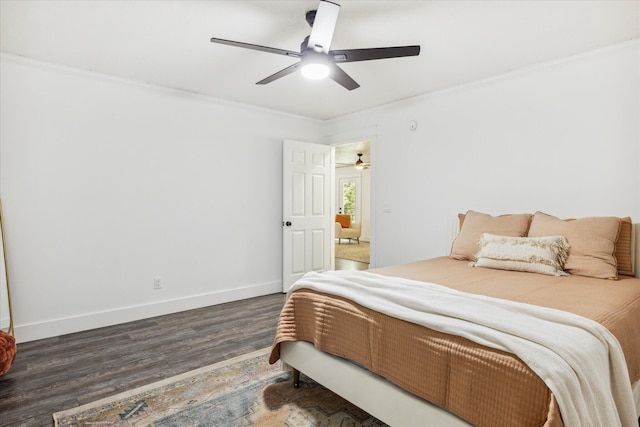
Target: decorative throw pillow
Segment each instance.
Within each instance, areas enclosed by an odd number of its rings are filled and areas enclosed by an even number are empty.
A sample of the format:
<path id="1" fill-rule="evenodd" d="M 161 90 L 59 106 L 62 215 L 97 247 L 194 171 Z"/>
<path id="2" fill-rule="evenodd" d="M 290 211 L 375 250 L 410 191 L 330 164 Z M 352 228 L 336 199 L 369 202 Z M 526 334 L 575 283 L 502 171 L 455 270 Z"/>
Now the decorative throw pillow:
<path id="1" fill-rule="evenodd" d="M 534 237 L 518 237 L 502 236 L 484 233 L 479 240 L 480 249 L 477 254 L 477 261 L 471 264 L 477 267 L 481 267 L 537 273 L 557 276 L 568 275 L 562 268 L 568 256 L 569 246 L 566 238 L 562 236 Z"/>
<path id="2" fill-rule="evenodd" d="M 482 233 L 489 233 L 498 235 L 518 237 L 526 236 L 529 226 L 531 218 L 531 214 L 515 214 L 503 215 L 494 217 L 490 215 L 473 211 L 469 211 L 465 214 L 460 231 L 457 236 L 452 245 L 450 257 L 454 259 L 475 261 L 478 248 L 478 242 Z"/>
<path id="3" fill-rule="evenodd" d="M 343 228 L 350 228 L 351 222 L 351 218 L 349 215 L 341 214 L 336 214 L 336 222 L 340 223 Z"/>
<path id="4" fill-rule="evenodd" d="M 620 218 L 614 217 L 594 217 L 564 220 L 539 212 L 535 212 L 529 232 L 529 237 L 537 237 L 553 235 L 560 235 L 565 236 L 570 246 L 569 255 L 563 269 L 572 274 L 596 278 L 617 279 L 617 272 L 616 259 L 614 255 L 616 242 L 620 227 Z"/>
<path id="5" fill-rule="evenodd" d="M 615 256 L 617 263 L 618 274 L 621 275 L 634 276 L 634 272 L 631 247 L 632 243 L 632 221 L 630 217 L 621 218 L 619 235 L 615 245 Z"/>

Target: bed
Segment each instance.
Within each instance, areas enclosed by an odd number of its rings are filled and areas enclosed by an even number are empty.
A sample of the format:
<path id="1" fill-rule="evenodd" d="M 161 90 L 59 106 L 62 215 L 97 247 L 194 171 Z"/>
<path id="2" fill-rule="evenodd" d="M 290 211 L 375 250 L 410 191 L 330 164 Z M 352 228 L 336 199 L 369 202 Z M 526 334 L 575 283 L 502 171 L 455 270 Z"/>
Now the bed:
<path id="1" fill-rule="evenodd" d="M 437 299 L 444 310 L 476 311 L 464 308 L 469 304 L 490 302 L 517 308 L 514 319 L 502 315 L 502 306 L 487 308 L 487 315 L 503 321 L 496 329 L 529 321 L 516 318 L 530 309 L 533 317 L 545 317 L 539 311 L 602 327 L 616 340 L 612 347 L 623 354 L 620 361 L 606 375 L 586 375 L 591 379 L 614 383 L 614 378 L 626 378 L 617 389 L 624 403 L 612 406 L 620 413 L 619 425 L 636 425 L 640 406 L 640 279 L 633 276 L 633 236 L 639 232 L 633 229 L 630 220 L 611 217 L 562 220 L 542 213 L 493 217 L 471 211 L 461 217 L 460 232 L 453 244 L 450 256 L 373 270 L 360 274 L 328 272 L 308 284 L 303 283 L 289 297 L 280 317 L 270 359 L 272 363 L 280 359 L 390 425 L 477 426 L 511 425 L 558 426 L 575 424 L 559 375 L 540 374 L 537 358 L 499 348 L 475 336 L 454 327 L 455 332 L 408 318 L 410 311 L 404 309 L 397 315 L 377 306 L 352 294 L 345 282 L 391 282 L 390 286 L 411 286 L 418 292 L 444 292 L 447 299 Z M 527 251 L 538 251 L 548 236 L 555 236 L 548 256 L 558 264 L 549 272 L 550 264 L 537 252 L 532 266 L 521 264 L 522 243 Z M 570 345 L 569 333 L 562 338 L 576 355 L 587 353 L 581 339 Z M 568 249 L 558 246 L 558 236 L 565 240 Z M 508 245 L 494 244 L 507 238 Z M 517 239 L 516 254 L 510 253 Z"/>

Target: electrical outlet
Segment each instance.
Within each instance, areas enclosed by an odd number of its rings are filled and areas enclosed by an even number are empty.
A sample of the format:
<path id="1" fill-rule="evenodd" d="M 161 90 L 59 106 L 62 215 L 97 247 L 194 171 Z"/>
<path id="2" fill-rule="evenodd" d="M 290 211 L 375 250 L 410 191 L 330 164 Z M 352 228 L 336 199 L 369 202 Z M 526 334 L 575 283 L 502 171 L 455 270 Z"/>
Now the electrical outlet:
<path id="1" fill-rule="evenodd" d="M 154 277 L 153 281 L 154 289 L 159 290 L 157 289 L 162 289 L 162 278 L 160 277 Z"/>

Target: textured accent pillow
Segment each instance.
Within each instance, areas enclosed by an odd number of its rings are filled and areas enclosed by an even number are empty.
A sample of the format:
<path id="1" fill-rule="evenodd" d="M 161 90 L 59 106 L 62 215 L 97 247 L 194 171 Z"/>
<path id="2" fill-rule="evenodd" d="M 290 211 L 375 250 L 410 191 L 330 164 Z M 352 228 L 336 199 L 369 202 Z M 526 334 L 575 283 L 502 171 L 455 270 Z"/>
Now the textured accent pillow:
<path id="1" fill-rule="evenodd" d="M 498 216 L 494 217 L 490 215 L 469 210 L 464 216 L 460 230 L 452 245 L 450 256 L 452 259 L 475 261 L 478 248 L 478 241 L 483 233 L 489 233 L 498 235 L 518 237 L 526 236 L 529 226 L 531 218 L 531 214 L 511 214 Z"/>
<path id="2" fill-rule="evenodd" d="M 336 222 L 340 223 L 343 228 L 350 228 L 351 223 L 351 219 L 349 215 L 341 214 L 336 214 Z"/>
<path id="3" fill-rule="evenodd" d="M 569 245 L 565 236 L 531 237 L 518 237 L 502 236 L 484 233 L 479 240 L 479 249 L 476 262 L 471 264 L 476 267 L 480 267 L 538 273 L 557 276 L 568 275 L 563 269 L 569 250 Z"/>
<path id="4" fill-rule="evenodd" d="M 620 218 L 614 217 L 593 217 L 563 220 L 537 211 L 534 216 L 528 233 L 529 237 L 538 237 L 554 235 L 560 235 L 565 236 L 570 246 L 569 255 L 564 266 L 565 270 L 571 274 L 597 278 L 612 279 L 617 279 L 617 270 L 616 259 L 614 255 L 616 242 L 620 227 Z"/>
<path id="5" fill-rule="evenodd" d="M 621 275 L 634 276 L 634 270 L 633 266 L 631 244 L 632 246 L 632 221 L 630 217 L 621 218 L 619 235 L 615 245 L 615 257 L 617 261 L 617 266 L 618 274 Z"/>

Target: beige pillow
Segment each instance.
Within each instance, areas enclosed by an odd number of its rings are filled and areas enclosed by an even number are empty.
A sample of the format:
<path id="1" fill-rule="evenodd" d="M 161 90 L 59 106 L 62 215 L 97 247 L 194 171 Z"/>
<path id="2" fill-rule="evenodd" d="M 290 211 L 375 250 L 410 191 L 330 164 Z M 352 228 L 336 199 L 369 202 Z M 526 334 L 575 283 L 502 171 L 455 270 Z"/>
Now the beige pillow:
<path id="1" fill-rule="evenodd" d="M 621 218 L 619 235 L 615 245 L 615 258 L 616 256 L 618 274 L 621 275 L 634 276 L 634 272 L 631 247 L 632 243 L 632 221 L 630 217 Z"/>
<path id="2" fill-rule="evenodd" d="M 569 251 L 569 244 L 564 236 L 534 237 L 517 237 L 501 236 L 485 233 L 481 237 L 479 243 L 480 248 L 477 254 L 477 261 L 471 264 L 477 267 L 481 267 L 537 273 L 558 276 L 569 275 L 562 270 Z"/>
<path id="3" fill-rule="evenodd" d="M 460 231 L 457 236 L 452 245 L 450 257 L 454 259 L 475 261 L 478 248 L 478 241 L 483 233 L 488 233 L 505 236 L 519 237 L 526 236 L 531 218 L 531 214 L 515 214 L 503 215 L 494 217 L 490 215 L 472 211 L 468 211 L 465 215 Z"/>
<path id="4" fill-rule="evenodd" d="M 563 269 L 571 274 L 606 279 L 617 279 L 617 270 L 616 259 L 614 255 L 616 242 L 620 227 L 620 218 L 614 217 L 594 217 L 563 220 L 537 211 L 534 215 L 528 235 L 530 237 L 538 237 L 556 235 L 565 236 L 570 246 L 569 255 Z"/>

